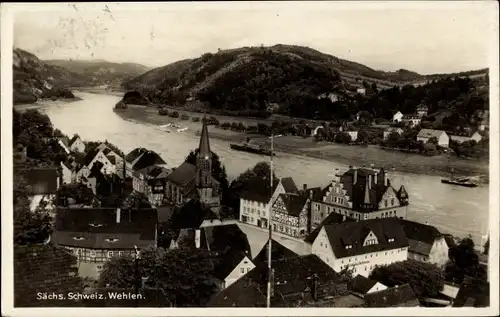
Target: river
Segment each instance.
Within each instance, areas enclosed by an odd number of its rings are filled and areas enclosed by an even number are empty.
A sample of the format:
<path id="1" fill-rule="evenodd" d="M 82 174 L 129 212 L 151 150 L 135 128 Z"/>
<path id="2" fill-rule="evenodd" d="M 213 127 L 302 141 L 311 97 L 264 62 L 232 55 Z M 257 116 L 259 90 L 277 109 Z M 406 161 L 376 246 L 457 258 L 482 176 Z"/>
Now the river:
<path id="1" fill-rule="evenodd" d="M 19 106 L 21 107 L 38 108 L 47 114 L 56 128 L 69 135 L 77 133 L 85 140 L 107 140 L 118 146 L 126 153 L 137 147 L 144 147 L 158 152 L 170 166 L 174 167 L 180 164 L 192 149 L 198 146 L 199 138 L 192 133 L 166 133 L 158 130 L 153 126 L 125 120 L 112 111 L 114 106 L 121 97 L 109 95 L 75 92 L 82 100 L 67 103 L 59 102 L 39 105 Z M 457 187 L 440 183 L 440 177 L 394 172 L 389 171 L 389 178 L 397 190 L 402 183 L 410 194 L 410 205 L 408 211 L 408 219 L 434 225 L 443 232 L 462 237 L 471 234 L 477 244 L 481 243 L 481 237 L 488 231 L 489 205 L 489 187 L 485 185 L 475 188 Z M 346 169 L 347 166 L 334 162 L 283 153 L 279 153 L 274 161 L 277 176 L 292 176 L 299 187 L 303 184 L 310 186 L 325 186 L 330 179 L 330 175 L 335 168 Z M 258 162 L 266 159 L 265 157 L 229 150 L 229 142 L 216 139 L 210 139 L 212 150 L 218 154 L 225 166 L 230 180 Z"/>

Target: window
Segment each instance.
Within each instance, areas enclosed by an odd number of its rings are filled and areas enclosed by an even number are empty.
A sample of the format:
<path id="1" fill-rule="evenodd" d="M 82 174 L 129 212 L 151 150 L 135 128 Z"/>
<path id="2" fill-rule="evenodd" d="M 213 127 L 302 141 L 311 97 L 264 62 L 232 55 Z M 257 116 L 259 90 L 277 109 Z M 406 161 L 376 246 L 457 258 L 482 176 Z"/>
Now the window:
<path id="1" fill-rule="evenodd" d="M 388 201 L 386 200 L 384 200 L 384 203 L 385 207 L 388 207 Z"/>
<path id="2" fill-rule="evenodd" d="M 119 240 L 120 239 L 114 238 L 108 238 L 107 237 L 106 242 L 115 242 Z"/>
<path id="3" fill-rule="evenodd" d="M 250 272 L 251 268 L 249 267 L 247 267 L 247 273 Z"/>
<path id="4" fill-rule="evenodd" d="M 86 239 L 84 237 L 78 236 L 77 237 L 73 237 L 73 239 L 78 241 Z"/>
<path id="5" fill-rule="evenodd" d="M 123 251 L 119 251 L 119 255 L 120 257 L 123 256 L 124 252 Z"/>
<path id="6" fill-rule="evenodd" d="M 389 237 L 388 242 L 392 243 L 390 242 L 394 242 L 394 238 L 390 238 Z"/>
<path id="7" fill-rule="evenodd" d="M 108 251 L 108 256 L 109 258 L 113 257 L 113 251 Z"/>
<path id="8" fill-rule="evenodd" d="M 245 268 L 240 268 L 240 273 L 243 274 L 245 273 Z"/>
<path id="9" fill-rule="evenodd" d="M 395 201 L 393 197 L 391 200 L 391 206 L 394 206 L 395 205 Z"/>
<path id="10" fill-rule="evenodd" d="M 92 250 L 90 252 L 90 256 L 92 257 L 96 257 L 96 251 Z"/>

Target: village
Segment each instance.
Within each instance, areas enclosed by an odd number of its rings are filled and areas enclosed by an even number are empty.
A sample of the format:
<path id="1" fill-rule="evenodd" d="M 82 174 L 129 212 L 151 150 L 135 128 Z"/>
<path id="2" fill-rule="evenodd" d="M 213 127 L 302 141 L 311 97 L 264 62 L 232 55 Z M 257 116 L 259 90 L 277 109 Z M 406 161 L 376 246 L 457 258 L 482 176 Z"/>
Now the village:
<path id="1" fill-rule="evenodd" d="M 153 303 L 110 301 L 90 305 L 172 307 L 183 306 L 179 298 L 174 300 L 150 280 L 156 280 L 155 272 L 140 268 L 151 248 L 174 251 L 191 250 L 208 252 L 213 274 L 208 278 L 216 287 L 201 306 L 219 307 L 454 307 L 487 305 L 489 293 L 478 291 L 478 279 L 488 284 L 486 246 L 472 267 L 464 267 L 462 258 L 469 242 L 466 237 L 461 241 L 441 232 L 431 224 L 408 221 L 408 207 L 411 203 L 411 193 L 402 185 L 397 188 L 392 185 L 390 172 L 375 166 L 350 166 L 345 170 L 324 171 L 331 176 L 331 182 L 318 187 L 295 183 L 292 175 L 274 175 L 273 164 L 264 161 L 257 164 L 228 186 L 216 154 L 211 150 L 208 120 L 203 118 L 198 148 L 187 154 L 186 161 L 177 167 L 168 166 L 163 158 L 153 151 L 139 147 L 125 154 L 109 142 L 89 142 L 76 135 L 71 138 L 64 136 L 45 137 L 45 142 L 55 144 L 66 158 L 56 167 L 32 167 L 19 170 L 28 185 L 31 211 L 46 210 L 52 218 L 52 233 L 46 242 L 62 248 L 76 258 L 78 274 L 85 282 L 85 291 L 89 293 L 114 291 L 152 294 Z M 480 141 L 482 134 L 476 133 L 467 136 L 449 136 L 443 131 L 420 129 L 416 140 L 446 148 L 450 141 Z M 120 258 L 135 262 L 135 270 L 127 272 L 129 283 L 113 283 Z M 396 114 L 394 120 L 417 126 L 427 110 L 421 105 L 415 115 Z M 402 128 L 392 128 L 384 132 L 384 139 L 402 133 Z M 20 148 L 21 161 L 27 159 L 27 148 Z"/>

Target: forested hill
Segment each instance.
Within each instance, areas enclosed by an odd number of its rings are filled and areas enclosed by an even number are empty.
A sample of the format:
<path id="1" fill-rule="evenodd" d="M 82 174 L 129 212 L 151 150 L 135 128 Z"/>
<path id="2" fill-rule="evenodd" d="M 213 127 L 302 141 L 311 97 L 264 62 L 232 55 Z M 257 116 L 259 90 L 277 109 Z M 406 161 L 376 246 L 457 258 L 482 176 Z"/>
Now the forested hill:
<path id="1" fill-rule="evenodd" d="M 207 53 L 198 58 L 179 61 L 162 67 L 151 70 L 140 76 L 124 83 L 124 88 L 140 92 L 153 103 L 181 107 L 187 110 L 200 110 L 218 113 L 255 116 L 269 114 L 270 112 L 300 117 L 318 116 L 322 111 L 314 101 L 323 96 L 330 98 L 332 103 L 336 103 L 340 100 L 348 102 L 334 107 L 345 107 L 329 113 L 324 119 L 330 119 L 335 112 L 348 116 L 354 114 L 359 106 L 347 110 L 360 88 L 371 94 L 376 93 L 382 89 L 391 89 L 395 86 L 401 87 L 408 83 L 429 82 L 429 77 L 404 69 L 393 72 L 378 71 L 361 64 L 337 58 L 306 47 L 283 45 L 276 45 L 271 47 L 246 47 L 228 50 L 220 50 L 216 53 Z"/>
<path id="2" fill-rule="evenodd" d="M 123 82 L 134 78 L 150 70 L 148 67 L 140 64 L 132 63 L 116 63 L 103 60 L 46 60 L 45 63 L 65 68 L 86 78 L 87 84 L 90 86 L 103 85 L 115 86 L 119 87 Z"/>
<path id="3" fill-rule="evenodd" d="M 86 82 L 84 77 L 68 70 L 62 67 L 47 64 L 34 55 L 21 49 L 15 48 L 13 51 L 13 104 L 28 103 L 36 102 L 40 98 L 49 98 L 56 99 L 61 97 L 66 98 L 74 98 L 73 94 L 66 87 L 83 85 Z"/>

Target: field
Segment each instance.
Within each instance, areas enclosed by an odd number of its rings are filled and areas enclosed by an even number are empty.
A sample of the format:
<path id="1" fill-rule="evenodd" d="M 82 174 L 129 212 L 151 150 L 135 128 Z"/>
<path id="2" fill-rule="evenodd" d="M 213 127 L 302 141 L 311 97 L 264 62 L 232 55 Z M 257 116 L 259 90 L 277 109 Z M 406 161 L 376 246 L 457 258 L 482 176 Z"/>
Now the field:
<path id="1" fill-rule="evenodd" d="M 333 161 L 343 164 L 360 166 L 373 164 L 390 170 L 394 169 L 400 172 L 445 176 L 449 176 L 450 168 L 453 168 L 456 174 L 467 175 L 489 175 L 489 160 L 469 160 L 445 155 L 437 156 L 426 156 L 418 154 L 406 153 L 381 149 L 377 146 L 369 146 L 343 145 L 326 142 L 316 142 L 311 138 L 304 138 L 296 136 L 284 136 L 275 139 L 274 146 L 276 151 Z M 203 114 L 184 111 L 178 111 L 180 115 L 185 114 L 190 116 L 189 120 L 176 119 L 166 116 L 160 116 L 157 109 L 153 107 L 137 106 L 129 105 L 128 109 L 117 112 L 123 118 L 154 125 L 161 125 L 169 123 L 176 123 L 183 127 L 188 127 L 187 133 L 195 133 L 201 129 L 201 122 L 192 122 L 191 117 L 203 118 Z M 213 127 L 210 132 L 211 138 L 234 142 L 240 142 L 249 137 L 254 144 L 269 145 L 269 138 L 258 135 L 220 129 Z M 220 122 L 241 122 L 246 125 L 250 125 L 272 120 L 260 120 L 252 118 L 237 118 L 215 115 Z"/>

